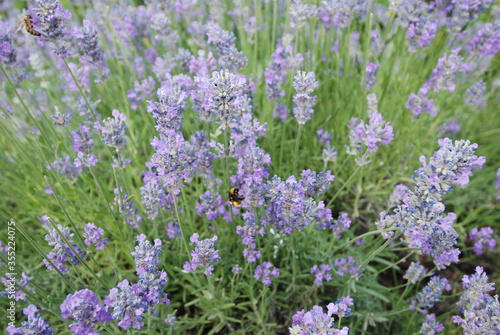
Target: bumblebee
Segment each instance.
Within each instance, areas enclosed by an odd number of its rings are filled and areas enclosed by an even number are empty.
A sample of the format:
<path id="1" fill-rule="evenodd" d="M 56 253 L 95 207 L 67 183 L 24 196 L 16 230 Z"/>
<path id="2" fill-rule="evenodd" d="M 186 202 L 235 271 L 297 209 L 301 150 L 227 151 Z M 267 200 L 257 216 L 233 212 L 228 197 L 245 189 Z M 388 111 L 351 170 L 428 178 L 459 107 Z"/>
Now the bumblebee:
<path id="1" fill-rule="evenodd" d="M 21 21 L 18 26 L 16 32 L 19 31 L 24 25 L 24 29 L 30 34 L 35 36 L 39 36 L 42 34 L 33 28 L 34 26 L 32 22 L 31 23 L 32 17 L 30 14 L 27 14 Z"/>
<path id="2" fill-rule="evenodd" d="M 239 189 L 237 188 L 231 188 L 231 189 L 228 193 L 228 199 L 231 205 L 237 207 L 241 206 L 242 202 L 243 202 L 244 198 L 239 195 Z"/>

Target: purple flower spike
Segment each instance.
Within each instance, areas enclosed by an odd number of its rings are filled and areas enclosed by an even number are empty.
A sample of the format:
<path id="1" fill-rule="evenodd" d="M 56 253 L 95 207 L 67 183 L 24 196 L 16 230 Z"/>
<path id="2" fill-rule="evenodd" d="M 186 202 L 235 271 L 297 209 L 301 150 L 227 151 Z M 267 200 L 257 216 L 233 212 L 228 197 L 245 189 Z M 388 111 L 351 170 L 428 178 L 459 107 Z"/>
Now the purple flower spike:
<path id="1" fill-rule="evenodd" d="M 292 326 L 290 329 L 290 333 L 294 335 L 314 335 L 318 334 L 347 335 L 350 329 L 344 326 L 341 330 L 334 328 L 335 321 L 332 315 L 336 315 L 339 317 L 349 317 L 350 311 L 349 307 L 353 305 L 353 300 L 349 297 L 340 298 L 336 303 L 330 303 L 327 307 L 327 313 L 324 312 L 321 306 L 316 305 L 310 310 L 306 312 L 304 309 L 296 313 L 292 318 Z"/>
<path id="2" fill-rule="evenodd" d="M 332 274 L 329 272 L 333 269 L 327 264 L 321 264 L 318 268 L 318 265 L 314 265 L 311 269 L 311 274 L 315 274 L 315 278 L 314 283 L 317 286 L 322 286 L 323 284 L 323 280 L 325 280 L 328 282 L 332 280 Z"/>
<path id="3" fill-rule="evenodd" d="M 108 239 L 106 238 L 103 239 L 102 237 L 104 233 L 103 229 L 98 227 L 93 223 L 86 223 L 84 232 L 83 236 L 85 239 L 85 244 L 88 245 L 94 245 L 96 249 L 96 250 L 100 250 L 104 248 L 106 246 Z"/>
<path id="4" fill-rule="evenodd" d="M 272 284 L 271 277 L 273 275 L 276 279 L 279 275 L 279 271 L 278 268 L 274 267 L 271 262 L 265 262 L 261 265 L 258 265 L 255 271 L 254 276 L 255 279 L 258 280 L 260 279 L 262 283 L 268 286 Z"/>
<path id="5" fill-rule="evenodd" d="M 31 304 L 27 307 L 23 309 L 23 314 L 27 316 L 27 321 L 23 321 L 20 327 L 17 328 L 11 325 L 8 326 L 6 330 L 10 335 L 17 334 L 26 334 L 49 335 L 55 335 L 55 330 L 51 328 L 49 324 L 44 321 L 39 314 L 35 314 L 38 310 L 36 306 Z"/>
<path id="6" fill-rule="evenodd" d="M 199 241 L 199 235 L 195 232 L 190 239 L 191 243 L 195 243 L 196 245 L 195 249 L 191 253 L 192 259 L 191 263 L 186 262 L 185 266 L 185 270 L 189 272 L 196 270 L 197 267 L 205 267 L 204 274 L 207 276 L 212 275 L 214 268 L 211 264 L 218 262 L 221 258 L 219 257 L 218 250 L 216 250 L 214 245 L 218 238 L 217 235 L 209 239 Z"/>
<path id="7" fill-rule="evenodd" d="M 475 242 L 473 249 L 477 255 L 481 255 L 483 252 L 483 248 L 485 247 L 491 251 L 496 245 L 496 240 L 492 236 L 493 232 L 494 232 L 492 228 L 488 227 L 482 227 L 478 232 L 478 228 L 474 228 L 470 230 L 469 238 Z"/>
<path id="8" fill-rule="evenodd" d="M 69 327 L 73 332 L 74 334 L 81 335 L 91 335 L 95 334 L 94 329 L 97 325 L 98 322 L 109 322 L 111 317 L 104 305 L 95 295 L 92 291 L 88 289 L 77 291 L 72 295 L 70 293 L 60 306 L 61 312 L 61 317 L 66 320 L 73 317 L 74 321 Z"/>

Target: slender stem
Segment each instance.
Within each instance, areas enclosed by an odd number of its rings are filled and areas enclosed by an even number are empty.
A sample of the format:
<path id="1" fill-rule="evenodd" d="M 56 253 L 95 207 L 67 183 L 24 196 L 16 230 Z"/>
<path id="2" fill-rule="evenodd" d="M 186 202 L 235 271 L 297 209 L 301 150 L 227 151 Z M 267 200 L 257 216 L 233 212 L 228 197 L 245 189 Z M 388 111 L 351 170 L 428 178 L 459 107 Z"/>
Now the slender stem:
<path id="1" fill-rule="evenodd" d="M 298 124 L 298 132 L 297 134 L 295 146 L 294 161 L 293 169 L 294 173 L 296 172 L 298 159 L 298 155 L 300 143 L 300 140 L 303 126 L 302 124 Z"/>
<path id="2" fill-rule="evenodd" d="M 332 198 L 326 206 L 326 207 L 330 207 L 330 206 L 333 202 L 338 196 L 343 189 L 344 189 L 357 173 L 360 170 L 361 166 L 358 166 L 356 170 L 353 172 L 349 178 L 342 186 Z"/>
<path id="3" fill-rule="evenodd" d="M 172 196 L 174 204 L 174 208 L 179 226 L 181 231 L 181 233 L 183 240 L 185 246 L 186 252 L 189 258 L 191 258 L 188 245 L 189 245 L 188 241 L 187 240 L 187 236 L 183 228 L 183 224 L 181 222 L 179 213 L 176 199 L 176 195 L 172 192 Z"/>
<path id="4" fill-rule="evenodd" d="M 224 130 L 225 145 L 225 149 L 226 171 L 227 184 L 227 188 L 228 192 L 231 188 L 230 175 L 230 171 L 229 152 L 229 146 L 228 133 L 228 129 L 227 126 Z M 233 213 L 231 205 L 229 210 L 231 219 L 231 222 L 233 222 Z"/>

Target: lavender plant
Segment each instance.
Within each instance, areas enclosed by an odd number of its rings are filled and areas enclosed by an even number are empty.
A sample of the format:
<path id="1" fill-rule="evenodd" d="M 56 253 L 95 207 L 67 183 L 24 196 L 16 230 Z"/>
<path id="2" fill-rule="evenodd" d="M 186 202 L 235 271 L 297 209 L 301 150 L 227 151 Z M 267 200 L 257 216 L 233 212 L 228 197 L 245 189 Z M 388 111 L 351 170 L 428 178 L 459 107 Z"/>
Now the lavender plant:
<path id="1" fill-rule="evenodd" d="M 500 79 L 500 5 L 492 0 L 462 1 L 270 1 L 102 1 L 17 0 L 0 2 L 0 218 L 5 224 L 0 225 L 0 307 L 9 315 L 0 324 L 8 334 L 350 334 L 498 334 L 499 324 L 498 284 L 500 276 L 498 238 L 500 215 L 499 189 Z"/>

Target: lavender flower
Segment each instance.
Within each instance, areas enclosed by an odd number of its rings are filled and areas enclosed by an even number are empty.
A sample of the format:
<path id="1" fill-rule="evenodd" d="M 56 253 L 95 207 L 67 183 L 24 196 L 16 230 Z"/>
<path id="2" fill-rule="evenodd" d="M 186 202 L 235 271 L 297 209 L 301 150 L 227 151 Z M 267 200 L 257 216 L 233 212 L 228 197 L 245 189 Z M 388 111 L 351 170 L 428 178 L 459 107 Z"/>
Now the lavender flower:
<path id="1" fill-rule="evenodd" d="M 419 91 L 418 94 L 410 93 L 406 106 L 406 110 L 411 110 L 414 118 L 418 118 L 420 114 L 424 112 L 433 117 L 435 117 L 439 112 L 439 107 L 434 106 L 433 99 L 428 99 L 428 90 L 426 87 L 422 87 Z"/>
<path id="2" fill-rule="evenodd" d="M 426 313 L 425 308 L 432 308 L 435 302 L 439 301 L 439 297 L 443 294 L 443 290 L 449 291 L 451 290 L 451 286 L 446 278 L 442 278 L 439 276 L 433 276 L 428 283 L 423 289 L 422 292 L 418 293 L 415 298 L 411 298 L 410 310 L 415 310 L 416 309 L 425 314 Z"/>
<path id="3" fill-rule="evenodd" d="M 245 220 L 245 224 L 242 226 L 237 225 L 236 229 L 236 233 L 241 236 L 241 243 L 245 245 L 251 245 L 255 241 L 258 234 L 262 236 L 265 234 L 264 228 L 259 226 L 255 223 L 255 219 L 254 215 L 250 212 L 243 213 L 243 219 Z"/>
<path id="4" fill-rule="evenodd" d="M 243 269 L 242 267 L 237 264 L 231 269 L 231 273 L 232 272 L 236 275 L 240 273 Z"/>
<path id="5" fill-rule="evenodd" d="M 321 128 L 315 133 L 317 133 L 317 137 L 316 137 L 319 143 L 326 146 L 329 146 L 332 138 L 333 137 L 328 131 L 323 128 Z"/>
<path id="6" fill-rule="evenodd" d="M 106 238 L 103 239 L 102 237 L 104 233 L 103 229 L 98 227 L 93 223 L 86 223 L 84 232 L 83 236 L 85 239 L 85 244 L 88 245 L 94 245 L 96 250 L 100 250 L 104 248 L 106 246 L 108 239 Z"/>
<path id="7" fill-rule="evenodd" d="M 323 284 L 323 280 L 325 280 L 328 282 L 332 280 L 332 274 L 329 272 L 333 269 L 327 264 L 321 264 L 318 268 L 318 265 L 314 265 L 311 269 L 311 274 L 315 274 L 315 278 L 314 283 L 317 286 L 322 286 Z"/>
<path id="8" fill-rule="evenodd" d="M 219 120 L 220 128 L 224 130 L 228 127 L 232 127 L 233 123 L 233 119 L 236 109 L 236 100 L 241 94 L 241 90 L 243 85 L 246 81 L 244 77 L 231 73 L 227 70 L 223 70 L 219 72 L 213 72 L 209 87 L 210 89 L 210 96 L 215 112 L 215 117 Z"/>
<path id="9" fill-rule="evenodd" d="M 347 274 L 351 274 L 353 278 L 357 281 L 359 281 L 363 274 L 365 268 L 361 268 L 360 264 L 356 262 L 354 258 L 351 256 L 347 257 L 349 258 L 345 258 L 337 259 L 335 260 L 334 265 L 338 268 L 336 272 L 340 277 L 344 277 Z"/>
<path id="10" fill-rule="evenodd" d="M 310 5 L 306 4 L 303 0 L 293 0 L 289 8 L 290 24 L 290 29 L 292 33 L 293 33 L 305 27 L 307 19 L 316 16 L 316 8 L 314 5 Z"/>
<path id="11" fill-rule="evenodd" d="M 402 228 L 409 246 L 421 248 L 424 253 L 432 255 L 439 268 L 443 268 L 451 262 L 458 262 L 459 249 L 453 249 L 458 235 L 451 225 L 456 217 L 455 213 L 442 214 L 445 208 L 441 201 L 443 195 L 452 190 L 451 184 L 466 185 L 469 181 L 473 168 L 481 168 L 485 161 L 485 157 L 476 157 L 473 150 L 477 148 L 477 144 L 472 144 L 468 141 L 457 141 L 453 143 L 449 138 L 439 140 L 440 149 L 433 154 L 428 165 L 424 156 L 420 159 L 424 166 L 415 171 L 414 180 L 416 184 L 414 190 L 407 189 L 408 195 L 398 207 L 394 210 L 394 214 L 382 217 L 381 224 L 388 227 L 393 223 Z"/>
<path id="12" fill-rule="evenodd" d="M 167 319 L 165 319 L 165 323 L 167 323 L 169 325 L 173 326 L 175 323 L 176 317 L 171 314 L 168 314 L 167 317 Z"/>
<path id="13" fill-rule="evenodd" d="M 454 92 L 456 86 L 455 83 L 457 77 L 468 70 L 468 65 L 463 62 L 463 57 L 457 55 L 461 48 L 457 48 L 452 50 L 451 54 L 447 56 L 445 52 L 443 57 L 438 59 L 438 63 L 427 83 L 423 86 L 427 88 L 432 87 L 435 92 L 439 92 L 441 90 L 446 90 L 450 92 Z"/>
<path id="14" fill-rule="evenodd" d="M 72 240 L 74 234 L 70 232 L 70 228 L 65 228 L 59 224 L 58 226 L 59 232 L 55 228 L 51 228 L 45 238 L 49 246 L 53 246 L 53 249 L 47 256 L 52 262 L 63 274 L 67 272 L 68 268 L 64 265 L 67 261 L 74 265 L 80 264 L 80 259 L 84 259 L 84 255 L 82 251 Z M 44 259 L 44 263 L 48 270 L 55 271 L 50 263 Z M 79 258 L 74 253 L 65 241 L 65 238 L 71 246 L 78 254 Z M 63 238 L 59 233 L 60 232 L 65 237 Z"/>
<path id="15" fill-rule="evenodd" d="M 218 24 L 208 24 L 207 27 L 208 42 L 213 43 L 216 47 L 219 58 L 219 63 L 223 69 L 226 69 L 232 71 L 243 69 L 248 63 L 248 59 L 244 56 L 243 52 L 236 49 L 234 33 L 223 30 Z"/>
<path id="16" fill-rule="evenodd" d="M 98 46 L 98 30 L 97 26 L 94 22 L 84 19 L 83 22 L 83 27 L 79 29 L 75 29 L 74 34 L 81 50 L 85 54 L 80 59 L 83 63 L 94 66 L 96 70 L 95 73 L 96 78 L 95 82 L 99 84 L 104 82 L 109 77 L 109 70 L 106 66 L 104 60 L 104 53 Z"/>
<path id="17" fill-rule="evenodd" d="M 52 170 L 60 174 L 68 179 L 72 183 L 76 182 L 79 175 L 82 171 L 81 167 L 72 164 L 70 156 L 66 156 L 65 158 L 57 158 L 51 163 L 46 166 L 48 170 Z"/>
<path id="18" fill-rule="evenodd" d="M 448 122 L 445 122 L 437 128 L 438 137 L 442 137 L 442 135 L 447 134 L 447 133 L 455 135 L 460 131 L 461 127 L 460 127 L 458 119 L 454 119 Z"/>
<path id="19" fill-rule="evenodd" d="M 473 53 L 477 53 L 477 56 L 481 58 L 490 57 L 494 56 L 500 49 L 500 24 L 496 23 L 485 23 L 474 35 L 470 40 L 467 46 L 469 52 Z"/>
<path id="20" fill-rule="evenodd" d="M 167 236 L 170 238 L 178 238 L 182 237 L 182 235 L 179 224 L 172 221 L 171 220 L 168 224 L 167 229 Z"/>
<path id="21" fill-rule="evenodd" d="M 313 196 L 317 196 L 321 195 L 327 191 L 330 187 L 331 182 L 333 182 L 335 178 L 331 173 L 330 169 L 326 173 L 322 172 L 317 173 L 309 169 L 307 170 L 303 170 L 301 174 L 302 179 L 301 182 L 303 184 L 306 196 L 312 197 Z"/>
<path id="22" fill-rule="evenodd" d="M 296 94 L 292 97 L 295 105 L 293 112 L 296 119 L 299 125 L 305 124 L 311 117 L 314 112 L 312 108 L 316 101 L 316 96 L 311 96 L 312 91 L 317 88 L 319 84 L 316 80 L 314 72 L 310 72 L 298 71 L 294 77 L 294 81 L 292 85 L 295 90 L 296 90 Z"/>
<path id="23" fill-rule="evenodd" d="M 376 75 L 380 66 L 380 64 L 378 60 L 377 63 L 372 63 L 368 60 L 366 67 L 366 81 L 365 83 L 366 87 L 366 91 L 370 91 L 375 85 L 377 79 Z M 363 82 L 362 80 L 362 84 L 363 86 Z"/>
<path id="24" fill-rule="evenodd" d="M 129 197 L 128 193 L 123 193 L 123 189 L 119 192 L 117 188 L 115 188 L 114 191 L 115 196 L 114 201 L 118 206 L 120 212 L 125 218 L 127 220 L 122 223 L 127 223 L 133 228 L 137 229 L 142 223 L 142 217 L 137 214 L 138 209 L 134 205 L 132 201 L 127 201 L 128 197 Z M 119 196 L 121 192 L 121 197 Z"/>
<path id="25" fill-rule="evenodd" d="M 66 320 L 69 318 L 73 318 L 74 322 L 68 326 L 74 334 L 83 335 L 90 335 L 95 334 L 94 329 L 98 322 L 109 322 L 111 318 L 107 310 L 104 306 L 91 290 L 87 289 L 84 289 L 76 292 L 72 295 L 70 293 L 60 306 L 61 312 L 61 317 Z"/>
<path id="26" fill-rule="evenodd" d="M 323 150 L 322 155 L 324 162 L 324 169 L 328 168 L 327 167 L 327 163 L 330 162 L 335 162 L 337 158 L 338 154 L 338 153 L 336 150 L 335 146 L 326 145 L 328 146 L 324 149 Z"/>
<path id="27" fill-rule="evenodd" d="M 292 318 L 292 326 L 289 330 L 291 335 L 312 335 L 316 334 L 335 335 L 347 335 L 350 328 L 344 327 L 340 330 L 333 328 L 335 320 L 332 316 L 336 315 L 339 317 L 348 317 L 350 312 L 349 306 L 353 306 L 353 302 L 350 296 L 337 300 L 337 303 L 330 303 L 327 307 L 327 313 L 324 313 L 323 308 L 316 305 L 310 310 L 306 312 L 304 309 L 296 313 Z"/>
<path id="28" fill-rule="evenodd" d="M 281 44 L 277 44 L 275 50 L 272 55 L 272 60 L 268 64 L 268 68 L 264 71 L 266 87 L 266 92 L 269 100 L 274 101 L 279 101 L 285 94 L 285 92 L 281 86 L 285 81 L 289 64 L 287 59 L 285 50 Z"/>
<path id="29" fill-rule="evenodd" d="M 14 325 L 9 325 L 6 330 L 8 334 L 28 334 L 47 335 L 51 335 L 55 334 L 54 329 L 50 328 L 50 325 L 43 320 L 39 314 L 34 314 L 40 310 L 34 305 L 30 304 L 29 306 L 23 309 L 23 314 L 28 316 L 28 320 L 22 322 L 20 327 L 16 328 Z"/>
<path id="30" fill-rule="evenodd" d="M 199 216 L 201 217 L 205 214 L 210 222 L 211 221 L 215 220 L 218 216 L 222 216 L 226 222 L 230 222 L 231 218 L 229 213 L 226 209 L 224 205 L 225 202 L 222 198 L 220 194 L 216 193 L 215 195 L 209 190 L 208 190 L 200 196 L 201 204 L 197 200 L 196 205 L 196 210 Z"/>
<path id="31" fill-rule="evenodd" d="M 99 120 L 94 123 L 94 129 L 100 131 L 102 139 L 101 138 L 102 142 L 109 146 L 114 147 L 117 151 L 124 146 L 126 142 L 125 135 L 125 124 L 126 116 L 115 109 L 112 112 L 113 118 L 108 118 L 101 124 Z"/>
<path id="32" fill-rule="evenodd" d="M 272 284 L 271 277 L 273 275 L 276 279 L 279 275 L 279 272 L 278 268 L 274 267 L 271 262 L 265 262 L 261 265 L 257 266 L 254 274 L 254 278 L 257 280 L 261 280 L 262 283 L 268 286 Z"/>
<path id="33" fill-rule="evenodd" d="M 458 310 L 464 315 L 463 319 L 459 316 L 454 316 L 454 323 L 461 324 L 465 334 L 496 334 L 500 328 L 500 305 L 497 294 L 492 298 L 487 292 L 494 290 L 494 283 L 488 283 L 488 278 L 482 267 L 476 267 L 476 272 L 471 276 L 466 275 L 462 278 L 464 290 L 458 304 Z"/>
<path id="34" fill-rule="evenodd" d="M 392 207 L 404 200 L 408 195 L 407 192 L 408 187 L 407 187 L 403 184 L 399 184 L 395 186 L 395 190 L 393 192 L 389 197 L 389 201 L 388 199 L 387 204 L 389 207 Z"/>
<path id="35" fill-rule="evenodd" d="M 492 0 L 485 0 L 474 2 L 452 0 L 453 8 L 451 17 L 449 21 L 448 27 L 451 32 L 456 33 L 460 31 L 464 25 L 468 23 L 477 19 L 483 12 L 487 10 L 494 1 Z"/>
<path id="36" fill-rule="evenodd" d="M 330 228 L 335 235 L 340 239 L 341 238 L 341 234 L 349 229 L 352 222 L 347 213 L 342 213 L 334 222 L 331 226 Z"/>
<path id="37" fill-rule="evenodd" d="M 66 126 L 70 123 L 71 115 L 72 114 L 61 113 L 58 107 L 59 106 L 56 106 L 54 107 L 55 111 L 53 115 L 51 115 L 51 117 L 54 121 L 53 122 L 54 125 L 59 126 L 65 127 Z"/>
<path id="38" fill-rule="evenodd" d="M 140 83 L 137 81 L 134 82 L 134 89 L 128 91 L 127 96 L 131 104 L 131 109 L 135 110 L 139 110 L 139 105 L 148 97 L 152 94 L 155 88 L 156 82 L 150 75 L 148 78 L 141 81 Z M 150 107 L 148 104 L 148 112 L 151 112 Z M 148 103 L 152 104 L 151 102 Z"/>
<path id="39" fill-rule="evenodd" d="M 369 2 L 365 1 L 356 1 L 342 0 L 338 1 L 334 0 L 324 0 L 320 3 L 322 4 L 321 10 L 326 13 L 320 16 L 320 18 L 325 26 L 325 27 L 329 27 L 331 19 L 333 21 L 333 26 L 336 28 L 341 28 L 343 29 L 350 25 L 355 16 L 360 18 L 366 14 L 369 6 Z"/>
<path id="40" fill-rule="evenodd" d="M 142 314 L 147 310 L 147 302 L 143 300 L 142 296 L 135 290 L 133 285 L 131 286 L 128 280 L 125 279 L 114 288 L 110 290 L 110 294 L 104 300 L 107 309 L 110 310 L 111 319 L 115 320 L 120 319 L 117 325 L 126 330 L 133 324 L 133 328 L 139 329 L 145 324 L 142 321 Z"/>
<path id="41" fill-rule="evenodd" d="M 77 157 L 74 161 L 74 165 L 77 167 L 88 166 L 95 166 L 98 160 L 96 156 L 92 154 L 92 146 L 94 145 L 91 133 L 89 128 L 85 125 L 80 125 L 79 130 L 71 132 L 71 136 L 73 144 L 73 151 L 77 153 Z"/>
<path id="42" fill-rule="evenodd" d="M 482 80 L 475 83 L 469 88 L 467 90 L 465 96 L 464 103 L 469 106 L 474 106 L 478 107 L 486 105 L 486 101 L 483 97 L 484 94 L 486 90 L 486 84 Z"/>
<path id="43" fill-rule="evenodd" d="M 17 54 L 12 44 L 12 38 L 8 34 L 6 25 L 2 22 L 0 22 L 0 62 L 5 65 L 12 66 L 16 64 Z"/>
<path id="44" fill-rule="evenodd" d="M 30 7 L 28 13 L 30 13 L 32 17 L 31 21 L 34 25 L 35 30 L 41 33 L 42 38 L 49 41 L 54 44 L 54 50 L 57 55 L 62 58 L 71 57 L 71 54 L 66 47 L 62 43 L 59 47 L 56 43 L 63 39 L 67 27 L 66 22 L 70 20 L 72 16 L 70 11 L 63 9 L 61 2 L 54 0 L 33 0 L 33 6 Z"/>
<path id="45" fill-rule="evenodd" d="M 472 228 L 469 234 L 469 238 L 475 242 L 473 249 L 477 255 L 481 255 L 483 252 L 483 248 L 485 247 L 491 251 L 492 251 L 496 244 L 496 240 L 492 236 L 493 232 L 494 232 L 492 228 L 488 227 L 482 227 L 478 232 L 478 228 Z"/>
<path id="46" fill-rule="evenodd" d="M 426 319 L 422 325 L 420 331 L 421 334 L 426 335 L 434 335 L 440 333 L 444 331 L 444 327 L 442 324 L 435 320 L 435 314 L 430 314 L 426 316 Z"/>
<path id="47" fill-rule="evenodd" d="M 256 245 L 255 243 L 251 243 L 248 247 L 243 250 L 243 254 L 247 261 L 247 262 L 252 263 L 256 262 L 261 256 L 261 251 L 257 250 L 254 249 L 256 249 Z"/>
<path id="48" fill-rule="evenodd" d="M 6 296 L 4 297 L 14 296 L 15 301 L 19 301 L 21 300 L 26 302 L 27 300 L 25 292 L 20 290 L 15 291 L 14 284 L 23 287 L 26 291 L 31 292 L 35 289 L 28 282 L 33 278 L 28 276 L 23 272 L 20 280 L 15 277 L 10 273 L 6 273 L 6 278 L 2 277 L 0 279 L 3 284 L 7 289 L 4 291 L 0 292 L 0 296 Z M 2 249 L 0 246 L 0 252 L 4 253 Z M 8 250 L 4 251 L 7 255 Z"/>
<path id="49" fill-rule="evenodd" d="M 187 262 L 184 266 L 184 270 L 188 272 L 194 271 L 198 267 L 204 266 L 205 268 L 204 274 L 207 276 L 212 275 L 214 268 L 211 264 L 215 261 L 218 262 L 221 258 L 219 257 L 218 250 L 216 250 L 214 245 L 218 238 L 216 235 L 210 239 L 199 241 L 199 235 L 195 232 L 190 239 L 191 243 L 195 243 L 196 245 L 195 249 L 191 253 L 192 259 L 191 263 Z"/>
<path id="50" fill-rule="evenodd" d="M 422 265 L 418 262 L 412 262 L 406 272 L 403 278 L 408 280 L 408 287 L 410 284 L 416 284 L 417 281 L 421 280 L 421 276 L 422 278 L 428 270 Z"/>
<path id="51" fill-rule="evenodd" d="M 388 145 L 394 138 L 393 128 L 390 124 L 390 122 L 383 121 L 382 115 L 378 112 L 374 111 L 370 119 L 370 122 L 367 126 L 362 119 L 360 123 L 351 129 L 350 138 L 350 146 L 349 153 L 357 154 L 356 148 L 363 144 L 367 145 L 367 151 L 372 152 L 376 152 L 379 146 L 383 144 Z"/>

